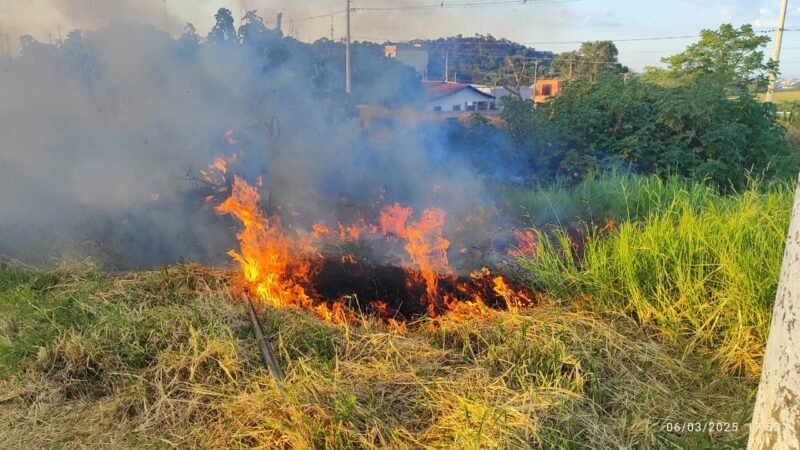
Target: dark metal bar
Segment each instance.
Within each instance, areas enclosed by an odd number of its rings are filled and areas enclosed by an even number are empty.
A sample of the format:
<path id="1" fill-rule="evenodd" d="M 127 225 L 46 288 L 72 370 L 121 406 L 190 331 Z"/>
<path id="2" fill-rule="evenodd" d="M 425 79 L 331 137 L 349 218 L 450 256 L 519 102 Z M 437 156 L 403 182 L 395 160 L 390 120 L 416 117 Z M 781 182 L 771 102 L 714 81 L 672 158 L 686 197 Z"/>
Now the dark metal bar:
<path id="1" fill-rule="evenodd" d="M 277 360 L 273 351 L 266 338 L 263 327 L 258 317 L 253 303 L 245 293 L 241 296 L 247 301 L 250 319 L 253 326 L 258 344 L 262 355 L 262 359 L 272 375 L 276 380 L 280 388 L 283 389 L 283 385 L 284 375 Z"/>

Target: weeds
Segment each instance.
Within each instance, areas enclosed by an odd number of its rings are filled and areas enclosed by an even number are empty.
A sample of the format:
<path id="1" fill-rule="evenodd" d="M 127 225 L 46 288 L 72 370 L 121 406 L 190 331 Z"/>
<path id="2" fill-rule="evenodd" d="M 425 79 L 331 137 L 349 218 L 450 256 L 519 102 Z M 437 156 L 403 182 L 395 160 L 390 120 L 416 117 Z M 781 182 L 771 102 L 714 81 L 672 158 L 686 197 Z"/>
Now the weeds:
<path id="1" fill-rule="evenodd" d="M 498 312 L 488 319 L 445 319 L 436 327 L 421 326 L 400 335 L 368 317 L 340 326 L 321 322 L 305 312 L 292 309 L 266 311 L 263 319 L 286 375 L 286 392 L 279 390 L 262 364 L 244 310 L 226 293 L 225 272 L 180 265 L 155 272 L 110 276 L 89 271 L 7 275 L 0 300 L 4 319 L 13 325 L 0 331 L 3 376 L 0 387 L 0 441 L 3 447 L 73 447 L 334 448 L 609 448 L 640 447 L 663 448 L 689 444 L 700 438 L 669 435 L 660 422 L 679 411 L 683 416 L 738 420 L 748 415 L 749 403 L 734 402 L 752 392 L 753 381 L 731 377 L 713 381 L 715 368 L 703 366 L 701 358 L 684 357 L 679 346 L 653 341 L 632 322 L 549 305 L 518 313 Z M 725 439 L 744 444 L 744 432 L 734 435 L 702 437 L 710 444 Z M 25 345 L 16 342 L 21 333 L 27 336 Z"/>
<path id="2" fill-rule="evenodd" d="M 591 234 L 580 255 L 562 250 L 573 245 L 567 234 L 556 230 L 553 238 L 540 233 L 540 254 L 521 260 L 534 285 L 562 300 L 571 301 L 583 308 L 606 314 L 623 314 L 652 329 L 666 342 L 679 343 L 688 353 L 709 351 L 727 373 L 743 373 L 754 377 L 759 373 L 776 289 L 792 201 L 792 189 L 779 184 L 768 189 L 755 186 L 737 195 L 722 196 L 696 186 L 676 190 L 671 184 L 663 184 L 655 191 L 640 186 L 646 193 L 628 191 L 633 198 L 647 197 L 649 203 L 667 201 L 635 221 L 622 221 L 610 234 Z"/>

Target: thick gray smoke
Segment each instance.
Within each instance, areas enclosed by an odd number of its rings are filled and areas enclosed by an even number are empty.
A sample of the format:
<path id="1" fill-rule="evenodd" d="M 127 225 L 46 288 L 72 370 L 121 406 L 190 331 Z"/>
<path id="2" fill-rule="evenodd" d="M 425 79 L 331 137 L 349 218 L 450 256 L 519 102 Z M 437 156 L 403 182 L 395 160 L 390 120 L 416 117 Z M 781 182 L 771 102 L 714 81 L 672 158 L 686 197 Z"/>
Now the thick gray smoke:
<path id="1" fill-rule="evenodd" d="M 59 46 L 31 43 L 20 57 L 0 64 L 0 253 L 40 264 L 88 256 L 116 268 L 145 267 L 187 259 L 218 264 L 226 260 L 225 251 L 233 246 L 234 230 L 230 219 L 218 216 L 204 200 L 203 184 L 192 180 L 217 156 L 240 152 L 244 155 L 232 168 L 252 182 L 261 174 L 273 195 L 273 202 L 307 217 L 359 216 L 360 205 L 397 201 L 419 208 L 443 206 L 457 218 L 483 199 L 483 188 L 469 169 L 454 162 L 434 132 L 421 125 L 403 124 L 391 119 L 365 127 L 350 100 L 334 92 L 340 88 L 340 70 L 335 70 L 295 40 L 278 39 L 270 52 L 238 45 L 197 45 L 188 39 L 176 40 L 150 27 L 119 24 L 82 34 L 74 33 Z M 419 89 L 403 66 L 373 73 L 354 96 L 359 102 L 388 105 L 402 98 L 419 96 Z"/>

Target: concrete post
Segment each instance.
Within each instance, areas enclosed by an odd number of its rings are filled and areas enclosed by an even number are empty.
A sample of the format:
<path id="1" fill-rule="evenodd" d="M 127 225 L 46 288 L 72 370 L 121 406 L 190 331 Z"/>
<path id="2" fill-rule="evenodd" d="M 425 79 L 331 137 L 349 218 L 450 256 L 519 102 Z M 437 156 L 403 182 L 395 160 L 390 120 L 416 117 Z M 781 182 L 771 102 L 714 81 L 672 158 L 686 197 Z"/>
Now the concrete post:
<path id="1" fill-rule="evenodd" d="M 749 449 L 758 450 L 767 449 L 800 450 L 800 183 L 798 183 L 786 245 L 764 360 L 758 394 L 756 400 L 748 444 Z"/>

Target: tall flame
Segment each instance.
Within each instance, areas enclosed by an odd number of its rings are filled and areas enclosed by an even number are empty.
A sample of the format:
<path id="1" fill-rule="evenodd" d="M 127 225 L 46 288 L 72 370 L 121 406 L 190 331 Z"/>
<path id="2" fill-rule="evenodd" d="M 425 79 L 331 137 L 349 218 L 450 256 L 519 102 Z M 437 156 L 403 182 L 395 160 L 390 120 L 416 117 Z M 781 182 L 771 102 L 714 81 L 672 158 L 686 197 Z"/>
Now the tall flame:
<path id="1" fill-rule="evenodd" d="M 381 230 L 384 234 L 394 234 L 406 240 L 405 249 L 409 255 L 412 264 L 418 269 L 426 288 L 426 305 L 430 305 L 438 296 L 438 283 L 441 276 L 450 274 L 452 271 L 448 264 L 447 252 L 450 242 L 443 237 L 443 226 L 445 218 L 445 212 L 439 209 L 428 209 L 424 210 L 419 221 L 406 224 L 413 212 L 411 208 L 405 208 L 396 203 L 384 208 L 380 215 L 379 221 Z"/>
<path id="2" fill-rule="evenodd" d="M 283 306 L 293 304 L 300 306 L 311 307 L 314 303 L 302 287 L 295 280 L 307 280 L 311 274 L 311 257 L 314 253 L 314 249 L 309 239 L 299 235 L 295 239 L 286 238 L 278 217 L 266 218 L 259 207 L 260 197 L 256 189 L 235 175 L 231 196 L 216 208 L 218 212 L 231 214 L 241 221 L 244 227 L 237 235 L 240 245 L 240 252 L 230 251 L 229 254 L 241 265 L 246 281 L 253 286 L 259 298 L 274 306 Z"/>

